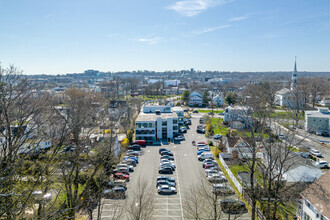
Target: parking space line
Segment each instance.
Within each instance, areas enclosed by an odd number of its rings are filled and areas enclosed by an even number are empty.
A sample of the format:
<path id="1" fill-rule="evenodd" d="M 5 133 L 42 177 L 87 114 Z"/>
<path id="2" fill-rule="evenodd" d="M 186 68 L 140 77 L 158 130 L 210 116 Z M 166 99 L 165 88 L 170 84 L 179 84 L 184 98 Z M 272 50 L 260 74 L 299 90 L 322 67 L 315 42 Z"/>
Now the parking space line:
<path id="1" fill-rule="evenodd" d="M 184 219 L 183 212 L 183 207 L 182 203 L 181 190 L 177 193 L 179 193 L 180 201 L 181 211 L 181 215 L 182 219 Z M 178 170 L 176 170 L 177 181 L 177 185 L 179 186 L 180 189 L 179 179 L 178 174 Z M 176 155 L 174 156 L 176 163 L 178 162 L 177 159 Z"/>

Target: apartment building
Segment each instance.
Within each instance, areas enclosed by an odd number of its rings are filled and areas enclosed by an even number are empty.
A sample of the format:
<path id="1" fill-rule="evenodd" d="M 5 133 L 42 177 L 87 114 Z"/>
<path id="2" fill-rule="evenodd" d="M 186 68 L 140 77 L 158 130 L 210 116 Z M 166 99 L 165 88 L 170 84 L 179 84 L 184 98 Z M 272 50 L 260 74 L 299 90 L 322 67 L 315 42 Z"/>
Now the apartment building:
<path id="1" fill-rule="evenodd" d="M 321 135 L 329 135 L 330 133 L 330 112 L 328 108 L 324 107 L 319 107 L 317 111 L 305 111 L 305 130 L 308 132 L 314 132 Z"/>

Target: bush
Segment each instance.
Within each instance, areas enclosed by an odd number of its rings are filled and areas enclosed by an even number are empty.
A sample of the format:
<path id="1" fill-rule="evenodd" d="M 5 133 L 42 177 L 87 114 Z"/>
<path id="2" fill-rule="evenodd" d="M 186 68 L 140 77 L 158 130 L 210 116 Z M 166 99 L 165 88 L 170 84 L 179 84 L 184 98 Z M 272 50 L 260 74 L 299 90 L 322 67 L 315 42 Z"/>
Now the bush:
<path id="1" fill-rule="evenodd" d="M 127 148 L 129 145 L 129 139 L 128 138 L 124 138 L 122 142 L 121 141 L 121 145 L 123 148 Z"/>
<path id="2" fill-rule="evenodd" d="M 214 146 L 212 141 L 210 139 L 208 142 L 209 146 Z"/>
<path id="3" fill-rule="evenodd" d="M 220 153 L 222 152 L 218 149 L 220 148 L 216 148 L 214 152 L 216 158 L 219 158 L 219 153 Z"/>

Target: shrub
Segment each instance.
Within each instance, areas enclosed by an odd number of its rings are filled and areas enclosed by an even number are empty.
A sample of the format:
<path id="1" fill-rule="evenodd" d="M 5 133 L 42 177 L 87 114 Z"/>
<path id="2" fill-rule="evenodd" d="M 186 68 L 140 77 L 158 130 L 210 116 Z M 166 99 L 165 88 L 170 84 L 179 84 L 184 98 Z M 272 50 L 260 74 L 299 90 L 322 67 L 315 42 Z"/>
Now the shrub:
<path id="1" fill-rule="evenodd" d="M 219 158 L 219 153 L 222 152 L 218 149 L 220 148 L 216 148 L 214 152 L 216 158 Z"/>
<path id="2" fill-rule="evenodd" d="M 208 142 L 209 146 L 214 146 L 212 141 L 210 139 Z"/>
<path id="3" fill-rule="evenodd" d="M 129 139 L 128 138 L 124 138 L 122 142 L 121 141 L 121 146 L 125 148 L 127 148 L 129 145 Z"/>

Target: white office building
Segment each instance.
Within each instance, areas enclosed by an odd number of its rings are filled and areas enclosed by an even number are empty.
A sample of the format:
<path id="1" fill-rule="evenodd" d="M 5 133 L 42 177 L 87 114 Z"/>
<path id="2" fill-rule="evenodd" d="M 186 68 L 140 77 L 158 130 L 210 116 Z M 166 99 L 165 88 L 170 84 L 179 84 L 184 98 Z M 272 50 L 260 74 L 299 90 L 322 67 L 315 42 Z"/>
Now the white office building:
<path id="1" fill-rule="evenodd" d="M 183 119 L 183 112 L 182 108 L 175 107 L 171 109 L 171 106 L 164 106 L 156 105 L 152 106 L 143 106 L 143 112 L 139 114 L 135 122 L 135 140 L 146 140 L 146 142 L 151 143 L 155 141 L 164 139 L 168 140 L 169 139 L 173 139 L 178 133 L 180 124 L 179 120 Z"/>

